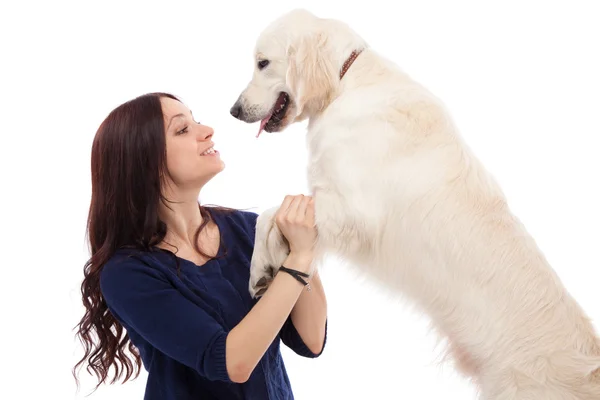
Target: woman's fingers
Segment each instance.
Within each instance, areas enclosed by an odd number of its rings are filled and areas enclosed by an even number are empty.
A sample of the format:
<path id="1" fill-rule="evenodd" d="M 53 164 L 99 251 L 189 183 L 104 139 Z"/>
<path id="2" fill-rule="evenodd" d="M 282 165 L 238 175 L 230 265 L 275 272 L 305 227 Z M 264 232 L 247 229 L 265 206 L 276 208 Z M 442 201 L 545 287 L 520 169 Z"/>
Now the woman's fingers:
<path id="1" fill-rule="evenodd" d="M 276 219 L 279 225 L 284 224 L 307 224 L 310 226 L 314 226 L 314 200 L 312 196 L 306 196 L 301 194 L 294 196 L 290 195 L 286 196 L 282 204 L 277 212 Z"/>
<path id="2" fill-rule="evenodd" d="M 312 226 L 314 226 L 315 222 L 315 208 L 314 203 L 315 205 L 314 199 L 311 195 L 307 203 L 306 210 L 306 219 L 308 223 Z"/>
<path id="3" fill-rule="evenodd" d="M 314 202 L 311 196 L 298 195 L 296 196 L 287 196 L 277 212 L 276 222 L 282 234 L 288 241 L 290 251 L 296 253 L 305 255 L 310 254 L 314 245 L 316 232 L 314 213 Z"/>
<path id="4" fill-rule="evenodd" d="M 293 222 L 297 221 L 298 215 L 300 214 L 301 210 L 301 205 L 303 197 L 303 195 L 296 195 L 298 196 L 293 196 L 293 199 L 288 208 L 285 216 L 287 222 Z"/>
<path id="5" fill-rule="evenodd" d="M 291 204 L 294 199 L 294 196 L 288 195 L 286 195 L 281 205 L 276 213 L 276 221 L 279 223 L 283 222 L 284 219 L 288 212 L 288 210 Z"/>
<path id="6" fill-rule="evenodd" d="M 311 200 L 311 196 L 303 196 L 301 204 L 299 205 L 298 212 L 298 219 L 296 219 L 300 222 L 304 222 L 309 217 L 308 213 L 309 209 L 309 204 Z"/>
<path id="7" fill-rule="evenodd" d="M 282 219 L 288 222 L 293 220 L 298 212 L 298 206 L 301 200 L 301 195 L 295 196 L 286 196 L 286 198 L 289 198 L 287 202 L 287 208 L 282 205 L 281 210 L 281 215 Z"/>
<path id="8" fill-rule="evenodd" d="M 284 225 L 288 225 L 292 221 L 291 216 L 295 215 L 297 208 L 298 196 L 287 195 L 277 213 L 276 218 L 276 222 L 280 229 L 282 229 Z"/>

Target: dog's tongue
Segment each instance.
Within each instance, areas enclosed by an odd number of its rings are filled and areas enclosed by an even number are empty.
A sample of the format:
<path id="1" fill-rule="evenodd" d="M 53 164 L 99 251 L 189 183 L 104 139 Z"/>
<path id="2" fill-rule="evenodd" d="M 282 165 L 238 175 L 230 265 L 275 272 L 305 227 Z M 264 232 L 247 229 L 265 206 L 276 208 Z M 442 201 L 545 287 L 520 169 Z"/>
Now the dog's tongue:
<path id="1" fill-rule="evenodd" d="M 271 114 L 268 115 L 268 116 L 261 120 L 260 126 L 256 138 L 258 138 L 269 120 L 271 118 Z"/>

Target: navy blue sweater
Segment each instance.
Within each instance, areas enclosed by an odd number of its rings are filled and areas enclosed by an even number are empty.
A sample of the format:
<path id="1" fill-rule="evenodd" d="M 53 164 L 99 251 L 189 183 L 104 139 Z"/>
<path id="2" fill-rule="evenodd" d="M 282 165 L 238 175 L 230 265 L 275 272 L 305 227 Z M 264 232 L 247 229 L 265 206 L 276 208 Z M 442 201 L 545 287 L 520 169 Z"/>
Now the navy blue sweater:
<path id="1" fill-rule="evenodd" d="M 220 255 L 227 254 L 224 258 L 210 261 L 201 266 L 158 248 L 154 251 L 119 250 L 104 267 L 101 276 L 101 291 L 111 313 L 125 328 L 132 342 L 140 352 L 144 367 L 149 372 L 144 400 L 206 400 L 210 399 L 237 400 L 292 400 L 293 394 L 280 351 L 280 340 L 300 356 L 315 358 L 321 355 L 312 353 L 302 340 L 289 317 L 276 338 L 255 368 L 247 382 L 240 384 L 231 381 L 226 370 L 225 345 L 228 332 L 238 324 L 256 303 L 248 291 L 250 261 L 253 249 L 257 214 L 243 211 L 225 213 L 208 208 L 221 233 Z"/>

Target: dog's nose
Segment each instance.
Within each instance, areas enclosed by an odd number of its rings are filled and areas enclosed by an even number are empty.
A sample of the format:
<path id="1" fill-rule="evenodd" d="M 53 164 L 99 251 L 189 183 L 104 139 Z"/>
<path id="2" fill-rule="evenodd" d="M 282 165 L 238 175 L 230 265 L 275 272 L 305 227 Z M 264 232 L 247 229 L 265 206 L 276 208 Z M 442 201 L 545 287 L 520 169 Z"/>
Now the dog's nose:
<path id="1" fill-rule="evenodd" d="M 240 118 L 242 108 L 240 104 L 236 102 L 232 108 L 230 110 L 230 114 L 234 117 L 239 119 L 239 116 Z"/>

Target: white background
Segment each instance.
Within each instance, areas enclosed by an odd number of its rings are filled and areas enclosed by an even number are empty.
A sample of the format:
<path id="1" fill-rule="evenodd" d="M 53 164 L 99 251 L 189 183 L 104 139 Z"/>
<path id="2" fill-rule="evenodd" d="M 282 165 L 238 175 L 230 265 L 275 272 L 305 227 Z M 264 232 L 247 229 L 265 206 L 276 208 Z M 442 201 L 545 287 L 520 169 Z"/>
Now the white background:
<path id="1" fill-rule="evenodd" d="M 83 266 L 88 256 L 84 234 L 90 195 L 90 147 L 96 130 L 109 111 L 121 103 L 145 92 L 168 91 L 181 97 L 201 121 L 216 128 L 215 141 L 228 167 L 204 189 L 200 201 L 260 211 L 280 203 L 285 194 L 306 193 L 304 125 L 293 126 L 284 133 L 255 137 L 257 126 L 248 126 L 230 117 L 229 109 L 251 76 L 253 42 L 266 23 L 298 5 L 321 15 L 345 20 L 367 39 L 370 45 L 390 58 L 445 101 L 469 144 L 501 183 L 514 211 L 524 222 L 568 288 L 598 325 L 600 314 L 599 206 L 600 158 L 598 154 L 600 96 L 600 14 L 594 1 L 506 1 L 502 2 L 452 1 L 344 2 L 337 6 L 330 1 L 262 1 L 230 2 L 204 1 L 134 2 L 3 2 L 0 8 L 0 82 L 2 205 L 0 388 L 1 399 L 84 399 L 96 382 L 82 371 L 82 387 L 78 393 L 70 370 L 82 353 L 72 330 L 83 314 L 79 291 Z M 333 261 L 322 272 L 329 301 L 329 342 L 323 356 L 316 360 L 301 359 L 284 347 L 284 357 L 297 399 L 474 399 L 471 387 L 449 369 L 437 366 L 437 351 L 423 319 L 404 308 L 402 302 L 348 273 Z M 89 399 L 142 399 L 146 375 L 131 383 L 100 387 Z"/>

